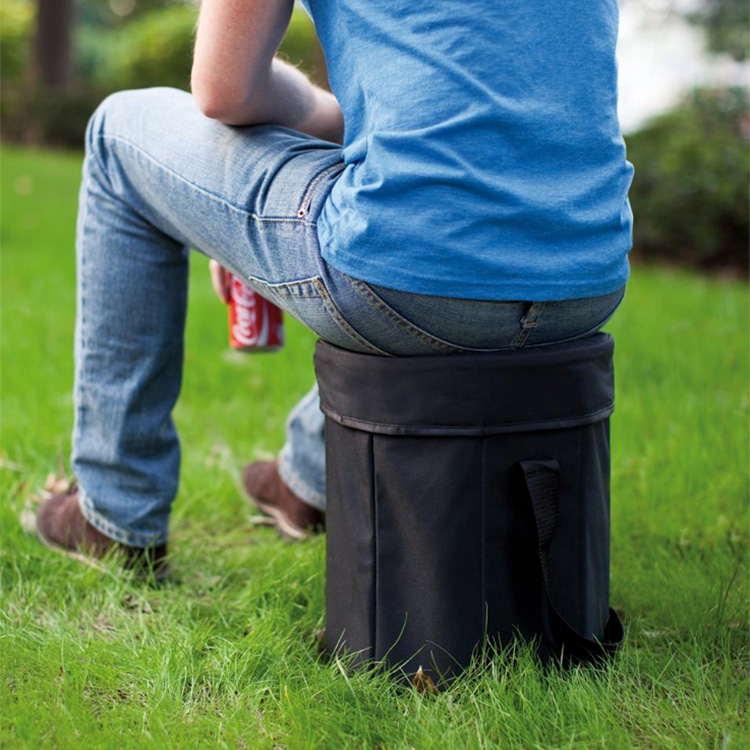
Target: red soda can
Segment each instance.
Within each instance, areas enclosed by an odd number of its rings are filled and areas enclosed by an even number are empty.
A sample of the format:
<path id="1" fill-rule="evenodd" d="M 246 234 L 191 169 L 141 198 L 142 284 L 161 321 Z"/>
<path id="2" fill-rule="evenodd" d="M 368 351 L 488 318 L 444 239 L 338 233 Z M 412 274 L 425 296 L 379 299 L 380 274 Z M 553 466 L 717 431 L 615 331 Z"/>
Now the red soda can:
<path id="1" fill-rule="evenodd" d="M 284 338 L 283 311 L 236 277 L 232 275 L 230 283 L 229 324 L 229 344 L 232 349 L 244 351 L 276 351 L 283 346 Z"/>

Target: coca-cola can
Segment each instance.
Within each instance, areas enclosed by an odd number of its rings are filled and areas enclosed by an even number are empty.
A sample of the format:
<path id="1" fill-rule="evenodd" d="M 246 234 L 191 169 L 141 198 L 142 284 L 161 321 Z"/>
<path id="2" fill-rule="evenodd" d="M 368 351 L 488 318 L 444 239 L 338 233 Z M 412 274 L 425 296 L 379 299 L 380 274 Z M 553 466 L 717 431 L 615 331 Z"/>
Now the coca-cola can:
<path id="1" fill-rule="evenodd" d="M 283 346 L 284 338 L 283 311 L 236 277 L 232 275 L 230 285 L 229 326 L 229 346 L 235 350 L 258 352 L 263 351 L 276 351 Z"/>

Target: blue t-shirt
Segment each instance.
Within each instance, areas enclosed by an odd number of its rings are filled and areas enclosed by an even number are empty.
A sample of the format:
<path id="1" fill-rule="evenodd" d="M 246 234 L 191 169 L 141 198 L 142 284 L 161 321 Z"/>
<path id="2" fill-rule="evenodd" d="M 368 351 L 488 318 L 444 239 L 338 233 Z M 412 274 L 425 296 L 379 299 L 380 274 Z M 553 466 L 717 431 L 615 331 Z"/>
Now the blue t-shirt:
<path id="1" fill-rule="evenodd" d="M 305 0 L 327 58 L 331 87 L 342 108 L 345 121 L 343 156 L 346 167 L 324 203 L 316 228 L 325 260 L 355 278 L 396 289 L 439 296 L 505 300 L 551 300 L 595 296 L 619 289 L 628 279 L 633 217 L 627 194 L 633 177 L 617 115 L 617 63 L 615 55 L 619 19 L 618 0 L 380 0 Z"/>

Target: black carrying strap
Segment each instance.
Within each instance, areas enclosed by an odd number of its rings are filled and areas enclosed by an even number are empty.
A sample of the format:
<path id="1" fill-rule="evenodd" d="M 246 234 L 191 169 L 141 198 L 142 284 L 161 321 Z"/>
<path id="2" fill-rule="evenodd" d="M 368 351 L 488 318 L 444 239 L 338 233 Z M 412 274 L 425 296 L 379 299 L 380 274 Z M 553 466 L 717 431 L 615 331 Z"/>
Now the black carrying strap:
<path id="1" fill-rule="evenodd" d="M 624 628 L 616 611 L 611 608 L 600 641 L 587 638 L 570 625 L 560 613 L 553 600 L 550 585 L 550 549 L 559 514 L 560 468 L 555 459 L 536 459 L 517 462 L 513 468 L 514 491 L 529 497 L 533 508 L 538 538 L 538 551 L 548 603 L 550 608 L 550 626 L 554 637 L 562 647 L 564 660 L 575 662 L 593 662 L 612 656 L 624 639 Z"/>

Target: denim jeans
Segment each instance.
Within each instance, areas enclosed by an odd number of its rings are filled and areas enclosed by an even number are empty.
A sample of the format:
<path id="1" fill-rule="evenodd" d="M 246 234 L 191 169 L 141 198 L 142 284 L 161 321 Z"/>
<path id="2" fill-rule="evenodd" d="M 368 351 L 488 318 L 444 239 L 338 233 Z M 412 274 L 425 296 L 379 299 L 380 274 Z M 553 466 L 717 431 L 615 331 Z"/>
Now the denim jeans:
<path id="1" fill-rule="evenodd" d="M 170 509 L 177 491 L 180 462 L 179 441 L 171 413 L 180 391 L 190 247 L 214 258 L 325 340 L 349 349 L 384 356 L 420 355 L 539 346 L 595 333 L 614 312 L 624 295 L 624 288 L 597 298 L 556 301 L 483 301 L 417 295 L 368 284 L 336 270 L 321 257 L 315 221 L 334 182 L 344 167 L 339 146 L 278 125 L 231 127 L 202 116 L 188 93 L 164 87 L 116 93 L 102 102 L 88 124 L 77 228 L 77 290 L 75 408 L 72 466 L 79 483 L 82 512 L 90 523 L 114 539 L 136 547 L 160 543 L 167 539 Z M 278 460 L 282 477 L 306 501 L 323 509 L 325 501 L 324 422 L 314 387 L 293 410 L 287 422 L 287 441 Z"/>

